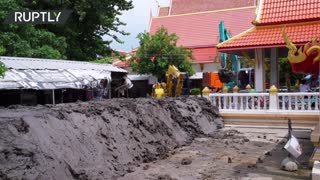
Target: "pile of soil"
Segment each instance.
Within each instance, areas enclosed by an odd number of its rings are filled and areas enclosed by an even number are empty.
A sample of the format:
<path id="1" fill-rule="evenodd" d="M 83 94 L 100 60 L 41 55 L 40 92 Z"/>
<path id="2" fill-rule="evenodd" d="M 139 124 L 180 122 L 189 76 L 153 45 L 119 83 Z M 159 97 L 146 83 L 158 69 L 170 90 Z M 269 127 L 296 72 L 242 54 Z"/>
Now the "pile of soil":
<path id="1" fill-rule="evenodd" d="M 222 120 L 218 113 L 218 109 L 210 105 L 209 101 L 201 98 L 187 98 L 171 99 L 116 99 L 93 102 L 84 102 L 51 106 L 42 106 L 30 107 L 14 106 L 4 109 L 0 109 L 0 179 L 100 179 L 115 179 L 133 171 L 138 165 L 167 157 L 169 151 L 191 143 L 194 138 L 213 135 L 215 131 L 223 126 Z"/>

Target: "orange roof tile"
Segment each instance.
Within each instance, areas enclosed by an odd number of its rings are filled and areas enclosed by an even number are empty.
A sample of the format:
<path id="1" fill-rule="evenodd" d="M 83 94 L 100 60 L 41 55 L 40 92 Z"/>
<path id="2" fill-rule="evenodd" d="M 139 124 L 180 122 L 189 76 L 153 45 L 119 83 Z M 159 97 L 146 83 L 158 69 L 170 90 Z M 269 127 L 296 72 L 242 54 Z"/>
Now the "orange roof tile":
<path id="1" fill-rule="evenodd" d="M 258 26 L 234 37 L 228 41 L 226 41 L 218 45 L 218 49 L 221 51 L 243 50 L 246 49 L 267 48 L 276 47 L 286 47 L 284 40 L 282 36 L 282 31 L 284 26 Z M 305 24 L 297 24 L 287 25 L 286 30 L 287 34 L 294 44 L 298 45 L 302 45 L 310 41 L 314 38 L 320 36 L 320 22 L 314 22 L 316 23 Z"/>
<path id="2" fill-rule="evenodd" d="M 120 68 L 128 68 L 129 66 L 128 62 L 124 61 L 117 61 L 111 64 L 113 65 Z"/>
<path id="3" fill-rule="evenodd" d="M 216 11 L 205 13 L 201 13 L 185 15 L 181 15 L 161 17 L 153 17 L 151 23 L 150 33 L 153 34 L 162 26 L 167 27 L 169 33 L 176 33 L 179 38 L 178 45 L 179 45 L 191 48 L 192 47 L 212 47 L 219 43 L 219 22 L 224 21 L 225 25 L 232 35 L 235 35 L 253 26 L 251 22 L 254 16 L 255 8 L 253 7 L 249 7 L 243 9 L 220 11 Z M 242 21 L 239 24 L 239 18 Z"/>
<path id="4" fill-rule="evenodd" d="M 205 63 L 220 62 L 220 58 L 218 56 L 217 49 L 214 47 L 210 47 L 212 48 L 194 48 L 192 52 L 192 53 L 195 58 L 196 59 L 191 62 L 193 63 Z"/>
<path id="5" fill-rule="evenodd" d="M 200 12 L 217 10 L 235 8 L 251 6 L 255 6 L 255 0 L 227 0 L 228 1 L 226 4 L 226 0 L 176 0 L 172 0 L 171 9 L 170 15 L 184 14 L 189 13 L 193 13 Z"/>
<path id="6" fill-rule="evenodd" d="M 320 20 L 320 0 L 263 0 L 262 10 L 260 14 L 260 17 L 257 22 L 256 25 L 282 24 L 290 22 L 304 22 L 309 21 Z"/>

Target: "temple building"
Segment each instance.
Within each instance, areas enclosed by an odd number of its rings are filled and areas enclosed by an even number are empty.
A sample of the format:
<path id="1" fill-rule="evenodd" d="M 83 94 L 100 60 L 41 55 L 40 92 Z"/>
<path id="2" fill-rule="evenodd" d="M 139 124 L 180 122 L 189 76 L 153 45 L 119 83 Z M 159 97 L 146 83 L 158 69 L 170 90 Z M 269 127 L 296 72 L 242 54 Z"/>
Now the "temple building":
<path id="1" fill-rule="evenodd" d="M 276 0 L 260 0 L 257 5 L 256 16 L 253 20 L 254 27 L 250 28 L 247 30 L 222 43 L 217 46 L 220 52 L 235 53 L 240 55 L 247 54 L 247 57 L 254 59 L 255 67 L 255 89 L 262 92 L 266 91 L 265 82 L 265 59 L 270 59 L 271 71 L 270 84 L 279 87 L 279 74 L 278 61 L 279 57 L 288 57 L 288 63 L 290 63 L 294 73 L 313 74 L 319 74 L 319 60 L 314 59 L 320 52 L 315 49 L 309 53 L 306 51 L 315 45 L 319 46 L 320 26 L 320 0 L 284 0 L 280 1 Z"/>
<path id="2" fill-rule="evenodd" d="M 193 69 L 197 72 L 208 72 L 217 71 L 220 67 L 220 56 L 215 46 L 219 43 L 219 23 L 223 21 L 229 33 L 233 36 L 254 26 L 251 22 L 255 15 L 256 5 L 256 0 L 228 0 L 228 3 L 222 0 L 200 0 L 196 1 L 190 0 L 171 0 L 170 5 L 166 7 L 159 6 L 158 11 L 158 15 L 150 17 L 150 23 L 148 31 L 152 34 L 156 32 L 162 26 L 168 29 L 169 33 L 175 33 L 179 38 L 178 45 L 193 50 L 193 55 L 195 58 L 193 61 Z M 112 65 L 123 68 L 131 72 L 131 69 L 126 61 L 115 61 Z M 202 78 L 202 74 L 197 73 L 197 78 Z M 136 52 L 135 48 L 129 55 Z"/>
<path id="3" fill-rule="evenodd" d="M 169 33 L 174 33 L 179 37 L 178 44 L 179 45 L 193 50 L 193 55 L 195 58 L 193 61 L 193 69 L 197 72 L 208 72 L 217 71 L 220 67 L 220 56 L 216 49 L 216 45 L 219 44 L 219 23 L 223 21 L 229 33 L 233 36 L 253 27 L 252 22 L 255 14 L 256 8 L 255 0 L 228 0 L 228 3 L 224 0 L 171 0 L 169 7 L 159 7 L 158 12 L 158 16 L 151 16 L 149 31 L 152 34 L 156 32 L 162 26 L 168 29 Z"/>

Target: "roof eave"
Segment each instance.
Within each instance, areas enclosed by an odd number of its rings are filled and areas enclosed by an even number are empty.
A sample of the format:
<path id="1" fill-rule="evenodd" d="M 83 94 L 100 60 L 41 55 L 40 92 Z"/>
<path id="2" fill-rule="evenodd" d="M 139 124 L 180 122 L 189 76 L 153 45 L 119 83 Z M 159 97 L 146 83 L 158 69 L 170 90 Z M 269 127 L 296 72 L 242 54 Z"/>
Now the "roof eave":
<path id="1" fill-rule="evenodd" d="M 260 49 L 277 48 L 286 48 L 286 44 L 278 44 L 274 45 L 264 45 L 248 46 L 231 47 L 222 47 L 218 48 L 218 52 L 231 52 L 236 51 L 249 50 Z M 308 42 L 303 42 L 305 43 L 297 43 L 294 45 L 301 46 L 303 45 Z"/>
<path id="2" fill-rule="evenodd" d="M 200 61 L 194 60 L 196 61 L 192 61 L 192 64 L 206 64 L 215 63 L 219 63 L 219 62 L 211 60 L 209 61 Z"/>
<path id="3" fill-rule="evenodd" d="M 212 44 L 210 45 L 198 45 L 184 46 L 182 47 L 189 49 L 205 48 L 216 48 L 216 45 L 218 44 Z"/>
<path id="4" fill-rule="evenodd" d="M 242 37 L 244 35 L 256 29 L 256 27 L 253 27 L 237 35 L 226 41 L 220 43 L 216 45 L 217 50 L 218 49 L 224 45 L 237 39 Z"/>

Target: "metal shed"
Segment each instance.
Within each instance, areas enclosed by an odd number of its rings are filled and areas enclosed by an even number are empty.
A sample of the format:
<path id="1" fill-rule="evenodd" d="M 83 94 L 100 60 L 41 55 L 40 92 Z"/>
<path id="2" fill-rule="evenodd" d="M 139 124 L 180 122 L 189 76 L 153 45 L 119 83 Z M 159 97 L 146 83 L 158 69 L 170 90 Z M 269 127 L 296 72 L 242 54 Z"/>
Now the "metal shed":
<path id="1" fill-rule="evenodd" d="M 3 78 L 0 78 L 0 90 L 52 90 L 53 102 L 54 104 L 54 90 L 73 89 L 85 89 L 98 87 L 102 81 L 107 80 L 107 85 L 106 90 L 110 92 L 111 88 L 112 73 L 116 73 L 125 74 L 127 71 L 109 64 L 99 64 L 86 62 L 62 60 L 16 57 L 10 57 L 0 56 L 0 62 L 4 64 L 8 69 Z"/>

